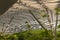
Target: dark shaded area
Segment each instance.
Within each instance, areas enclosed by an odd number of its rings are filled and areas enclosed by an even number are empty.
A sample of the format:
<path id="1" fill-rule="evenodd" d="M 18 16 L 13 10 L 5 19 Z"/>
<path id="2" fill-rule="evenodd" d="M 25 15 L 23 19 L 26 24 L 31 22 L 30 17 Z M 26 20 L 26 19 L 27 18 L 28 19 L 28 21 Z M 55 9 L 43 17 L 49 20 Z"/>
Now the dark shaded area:
<path id="1" fill-rule="evenodd" d="M 4 14 L 4 12 L 8 10 L 13 4 L 17 2 L 17 0 L 0 0 L 0 15 Z"/>

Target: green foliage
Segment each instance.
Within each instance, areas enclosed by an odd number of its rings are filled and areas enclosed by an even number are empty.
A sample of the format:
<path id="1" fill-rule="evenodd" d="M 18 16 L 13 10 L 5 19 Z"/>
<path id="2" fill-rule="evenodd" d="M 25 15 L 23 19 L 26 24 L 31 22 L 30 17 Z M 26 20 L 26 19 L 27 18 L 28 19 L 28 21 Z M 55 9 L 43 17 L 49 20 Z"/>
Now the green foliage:
<path id="1" fill-rule="evenodd" d="M 48 15 L 44 13 L 39 14 L 43 17 L 47 17 Z"/>
<path id="2" fill-rule="evenodd" d="M 42 17 L 47 17 L 46 13 L 45 15 L 42 15 Z"/>
<path id="3" fill-rule="evenodd" d="M 31 27 L 28 23 L 27 26 L 29 29 Z"/>
<path id="4" fill-rule="evenodd" d="M 60 28 L 60 25 L 58 25 L 58 28 Z"/>
<path id="5" fill-rule="evenodd" d="M 60 15 L 60 8 L 55 8 L 56 12 L 56 16 L 57 14 Z"/>
<path id="6" fill-rule="evenodd" d="M 58 12 L 60 12 L 60 8 L 58 8 L 54 9 Z"/>
<path id="7" fill-rule="evenodd" d="M 46 34 L 44 30 L 30 30 L 30 33 L 29 31 L 25 31 L 20 33 L 16 33 L 12 35 L 8 35 L 6 36 L 7 40 L 38 40 L 49 39 L 48 36 L 47 32 Z M 2 38 L 3 40 L 3 37 Z"/>
<path id="8" fill-rule="evenodd" d="M 30 30 L 30 32 L 28 31 L 21 32 L 19 33 L 15 33 L 10 35 L 10 34 L 5 36 L 6 38 L 8 40 L 51 40 L 48 35 L 47 32 L 46 32 L 43 30 Z M 56 40 L 59 40 L 60 38 L 60 32 L 57 32 L 58 36 L 57 34 L 58 39 Z M 0 36 L 0 40 L 5 40 L 4 37 L 4 36 Z M 50 32 L 50 31 L 49 30 L 49 32 Z"/>
<path id="9" fill-rule="evenodd" d="M 25 22 L 27 27 L 30 28 L 31 27 L 28 21 Z"/>

